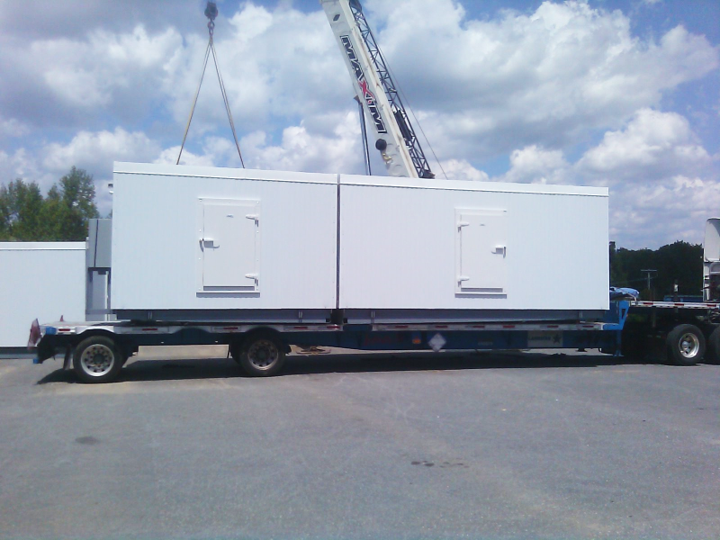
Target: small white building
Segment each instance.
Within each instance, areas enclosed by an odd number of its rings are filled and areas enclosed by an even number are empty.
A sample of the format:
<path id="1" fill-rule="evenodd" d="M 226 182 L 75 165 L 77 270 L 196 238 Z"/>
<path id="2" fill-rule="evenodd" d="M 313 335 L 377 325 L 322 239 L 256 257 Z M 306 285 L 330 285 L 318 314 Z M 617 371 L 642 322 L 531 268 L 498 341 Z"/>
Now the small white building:
<path id="1" fill-rule="evenodd" d="M 0 349 L 18 349 L 27 346 L 30 327 L 35 318 L 42 322 L 58 321 L 62 317 L 67 321 L 85 321 L 86 301 L 86 242 L 1 242 L 0 247 Z"/>

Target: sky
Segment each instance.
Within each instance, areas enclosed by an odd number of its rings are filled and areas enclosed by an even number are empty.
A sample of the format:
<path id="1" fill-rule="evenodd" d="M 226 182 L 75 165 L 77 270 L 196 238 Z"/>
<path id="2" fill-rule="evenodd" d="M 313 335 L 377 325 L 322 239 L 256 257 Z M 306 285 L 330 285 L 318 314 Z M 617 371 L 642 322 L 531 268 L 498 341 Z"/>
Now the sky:
<path id="1" fill-rule="evenodd" d="M 705 219 L 720 216 L 720 5 L 716 0 L 363 0 L 364 12 L 403 94 L 436 177 L 477 181 L 602 186 L 610 188 L 610 239 L 626 249 L 655 248 L 680 240 L 701 244 Z M 95 178 L 98 205 L 103 216 L 110 212 L 113 161 L 175 163 L 201 72 L 208 34 L 204 0 L 23 0 L 0 0 L 0 184 L 19 178 L 47 189 L 75 165 Z M 350 77 L 318 0 L 220 0 L 214 41 L 245 163 L 248 168 L 337 173 L 364 173 L 360 124 Z M 214 71 L 208 67 L 181 164 L 235 167 L 240 165 Z M 373 174 L 383 174 L 382 165 L 373 161 Z"/>

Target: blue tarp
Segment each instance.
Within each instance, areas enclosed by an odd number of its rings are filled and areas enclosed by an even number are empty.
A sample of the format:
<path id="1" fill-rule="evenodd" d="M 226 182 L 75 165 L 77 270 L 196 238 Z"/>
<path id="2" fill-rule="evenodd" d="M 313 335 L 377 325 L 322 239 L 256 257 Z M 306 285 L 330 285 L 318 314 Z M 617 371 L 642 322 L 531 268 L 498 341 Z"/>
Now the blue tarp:
<path id="1" fill-rule="evenodd" d="M 610 300 L 628 299 L 630 298 L 634 299 L 638 299 L 640 294 L 637 290 L 630 288 L 624 288 L 610 287 Z"/>

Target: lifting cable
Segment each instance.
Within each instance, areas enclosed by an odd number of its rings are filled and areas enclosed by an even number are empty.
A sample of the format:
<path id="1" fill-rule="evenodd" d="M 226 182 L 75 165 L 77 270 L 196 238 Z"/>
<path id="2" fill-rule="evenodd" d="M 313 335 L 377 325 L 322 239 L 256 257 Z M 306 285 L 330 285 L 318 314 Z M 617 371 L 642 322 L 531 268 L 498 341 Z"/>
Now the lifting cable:
<path id="1" fill-rule="evenodd" d="M 205 53 L 202 72 L 198 88 L 194 98 L 176 165 L 179 164 L 191 123 L 204 77 L 210 54 L 211 52 L 214 63 L 223 100 L 238 153 L 243 168 L 245 168 L 244 161 L 240 150 L 235 127 L 224 82 L 221 75 L 213 40 L 214 29 L 215 25 L 214 21 L 218 14 L 218 11 L 215 2 L 208 2 L 204 13 L 208 19 L 209 41 Z"/>

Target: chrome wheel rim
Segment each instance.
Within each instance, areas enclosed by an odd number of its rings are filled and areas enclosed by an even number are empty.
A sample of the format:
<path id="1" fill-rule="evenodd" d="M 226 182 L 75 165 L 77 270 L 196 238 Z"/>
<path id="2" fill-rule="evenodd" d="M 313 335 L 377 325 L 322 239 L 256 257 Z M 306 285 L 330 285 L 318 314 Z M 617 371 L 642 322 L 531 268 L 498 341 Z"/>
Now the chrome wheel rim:
<path id="1" fill-rule="evenodd" d="M 680 353 L 683 357 L 688 359 L 693 358 L 697 355 L 700 349 L 700 342 L 698 338 L 695 334 L 691 333 L 687 333 L 681 336 L 679 343 L 679 349 Z"/>
<path id="2" fill-rule="evenodd" d="M 252 366 L 258 369 L 268 369 L 277 362 L 279 355 L 278 349 L 272 341 L 268 340 L 257 340 L 249 348 L 247 354 L 247 359 Z"/>
<path id="3" fill-rule="evenodd" d="M 84 372 L 91 376 L 98 377 L 105 375 L 112 369 L 115 357 L 113 350 L 105 345 L 99 344 L 95 344 L 86 348 L 83 352 L 80 359 Z"/>

